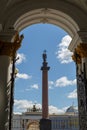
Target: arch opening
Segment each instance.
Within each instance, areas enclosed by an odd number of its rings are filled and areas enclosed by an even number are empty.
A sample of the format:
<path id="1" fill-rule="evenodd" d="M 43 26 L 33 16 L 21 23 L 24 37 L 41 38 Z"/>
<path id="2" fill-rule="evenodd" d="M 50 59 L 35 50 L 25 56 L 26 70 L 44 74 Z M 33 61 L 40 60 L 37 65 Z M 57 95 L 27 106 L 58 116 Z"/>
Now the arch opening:
<path id="1" fill-rule="evenodd" d="M 73 19 L 66 14 L 60 11 L 58 11 L 53 9 L 47 8 L 49 9 L 42 8 L 40 9 L 38 9 L 30 11 L 24 14 L 18 18 L 14 25 L 14 29 L 19 31 L 20 32 L 25 28 L 34 24 L 40 23 L 44 23 L 51 24 L 58 26 L 65 30 L 72 38 L 75 37 L 73 38 L 77 37 L 76 35 L 79 30 L 79 27 L 78 26 Z M 65 78 L 67 81 L 66 77 L 62 77 Z"/>
<path id="2" fill-rule="evenodd" d="M 64 71 L 64 67 L 63 63 L 68 63 L 67 60 L 69 60 L 69 56 L 66 60 L 64 59 L 60 59 L 61 65 L 60 63 L 59 67 L 55 68 L 55 64 L 57 67 L 59 63 L 60 62 L 55 59 L 59 54 L 63 56 L 64 54 L 66 58 L 67 56 L 65 55 L 69 54 L 67 50 L 66 49 L 66 44 L 67 44 L 67 48 L 69 43 L 66 42 L 70 42 L 69 36 L 65 36 L 67 37 L 64 36 L 68 34 L 63 30 L 54 25 L 48 24 L 35 24 L 37 25 L 29 26 L 30 27 L 25 29 L 20 33 L 24 33 L 25 37 L 24 41 L 23 42 L 23 46 L 25 50 L 24 52 L 23 52 L 22 48 L 20 48 L 19 53 L 26 53 L 25 54 L 26 56 L 29 55 L 29 57 L 27 57 L 27 61 L 32 61 L 27 63 L 26 64 L 26 69 L 23 68 L 21 70 L 21 67 L 18 67 L 19 71 L 19 73 L 21 73 L 23 69 L 23 72 L 25 69 L 26 74 L 28 71 L 29 75 L 33 74 L 36 75 L 36 76 L 34 80 L 31 80 L 27 83 L 26 87 L 26 92 L 28 95 L 28 91 L 30 93 L 34 89 L 38 90 L 38 88 L 39 88 L 40 89 L 39 94 L 37 91 L 36 93 L 33 97 L 34 98 L 37 100 L 36 98 L 37 97 L 40 101 L 42 99 L 40 98 L 36 96 L 40 94 L 41 90 L 41 87 L 38 86 L 41 86 L 41 81 L 41 77 L 39 73 L 39 80 L 38 78 L 36 81 L 36 77 L 38 77 L 38 75 L 34 74 L 36 73 L 38 73 L 40 69 L 40 64 L 41 66 L 42 64 L 41 59 L 40 59 L 44 49 L 47 49 L 48 56 L 48 60 L 49 58 L 51 59 L 48 62 L 49 64 L 52 68 L 51 73 L 48 75 L 51 76 L 49 84 L 53 86 L 49 86 L 50 91 L 50 95 L 53 95 L 53 93 L 57 93 L 53 89 L 55 85 L 55 89 L 59 89 L 57 88 L 58 86 L 61 92 L 62 92 L 60 88 L 62 84 L 64 88 L 65 87 L 67 86 L 63 83 L 63 80 L 69 83 L 68 85 L 71 85 L 71 81 L 74 85 L 75 81 L 74 79 L 75 77 L 75 68 L 73 66 L 75 65 L 67 65 L 69 70 L 70 71 L 66 71 L 65 74 L 61 75 L 61 70 Z M 54 103 L 54 98 L 52 97 L 49 99 L 53 102 L 50 104 Z M 58 49 L 55 47 L 62 47 L 64 46 L 64 48 L 60 48 L 59 51 L 55 50 Z M 27 70 L 29 69 L 27 68 L 31 68 L 32 65 L 33 71 L 32 73 L 32 69 Z M 50 30 L 48 36 L 47 30 Z M 27 44 L 28 38 L 30 44 Z M 63 41 L 65 45 L 61 46 L 63 43 L 62 44 Z M 70 75 L 70 79 L 66 76 Z M 61 44 L 58 46 L 58 43 L 62 43 Z M 58 33 L 57 30 L 57 29 L 60 30 Z M 55 55 L 56 51 L 57 51 L 57 55 Z M 61 95 L 61 101 L 63 97 Z M 61 34 L 61 30 L 64 32 L 62 33 Z M 70 81 L 71 77 L 73 80 Z M 53 40 L 54 38 L 55 39 L 54 43 Z M 27 30 L 27 32 L 27 33 L 24 32 Z M 54 28 L 56 28 L 56 32 L 55 30 Z M 54 59 L 53 62 L 51 60 Z M 30 88 L 27 87 L 28 86 L 30 86 Z M 25 97 L 27 96 L 21 95 Z M 66 40 L 69 39 L 69 41 Z M 62 69 L 59 68 L 63 67 L 62 68 Z M 57 76 L 56 77 L 56 78 L 53 77 Z M 34 83 L 34 84 L 31 83 L 35 82 Z M 42 26 L 42 31 L 41 29 Z M 30 28 L 30 31 L 28 31 L 29 30 Z M 53 39 L 52 38 L 50 37 L 53 37 Z M 55 71 L 52 70 L 54 69 Z M 20 82 L 21 83 L 24 81 Z M 71 91 L 73 90 L 68 90 Z M 72 102 L 71 100 L 71 102 L 70 105 Z M 45 30 L 44 28 L 45 26 Z M 36 29 L 36 33 L 35 31 Z M 54 35 L 53 33 L 54 31 Z M 41 35 L 42 33 L 42 37 Z M 65 49 L 66 51 L 65 53 Z M 34 57 L 33 55 L 34 53 Z M 37 65 L 38 63 L 39 65 Z M 72 70 L 73 68 L 73 72 Z M 74 71 L 74 75 L 73 73 Z M 52 92 L 51 90 L 52 88 Z M 64 53 L 63 51 L 64 50 Z M 71 60 L 70 61 L 71 63 Z"/>
<path id="3" fill-rule="evenodd" d="M 36 120 L 36 121 L 29 122 L 27 125 L 27 130 L 39 130 L 39 121 Z"/>

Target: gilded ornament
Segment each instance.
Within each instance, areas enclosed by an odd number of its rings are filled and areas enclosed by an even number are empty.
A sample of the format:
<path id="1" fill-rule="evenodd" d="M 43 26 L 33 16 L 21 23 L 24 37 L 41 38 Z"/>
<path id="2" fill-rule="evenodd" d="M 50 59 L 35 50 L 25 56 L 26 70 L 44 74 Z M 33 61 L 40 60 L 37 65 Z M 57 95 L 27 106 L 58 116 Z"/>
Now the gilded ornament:
<path id="1" fill-rule="evenodd" d="M 76 48 L 75 51 L 73 55 L 72 54 L 72 58 L 74 61 L 75 62 L 78 64 L 81 64 L 81 57 Z"/>
<path id="2" fill-rule="evenodd" d="M 82 56 L 80 57 L 83 58 L 87 57 L 87 44 L 82 44 L 82 43 L 78 45 L 77 48 L 78 53 Z"/>
<path id="3" fill-rule="evenodd" d="M 14 42 L 10 42 L 0 41 L 0 55 L 6 55 L 11 57 L 15 56 L 17 50 L 20 48 L 21 44 L 22 41 L 24 37 L 23 36 L 22 34 L 20 37 L 17 31 L 14 38 Z"/>

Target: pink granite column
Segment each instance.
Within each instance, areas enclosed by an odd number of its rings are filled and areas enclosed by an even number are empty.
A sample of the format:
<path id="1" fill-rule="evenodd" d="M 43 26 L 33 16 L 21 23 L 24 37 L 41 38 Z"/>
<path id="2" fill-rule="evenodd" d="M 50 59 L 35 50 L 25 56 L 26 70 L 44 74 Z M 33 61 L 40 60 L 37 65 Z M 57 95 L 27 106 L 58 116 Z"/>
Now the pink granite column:
<path id="1" fill-rule="evenodd" d="M 44 51 L 43 56 L 43 66 L 41 67 L 42 73 L 42 117 L 43 119 L 47 119 L 48 117 L 48 70 L 51 68 L 46 65 L 49 63 L 46 62 L 47 54 L 46 56 L 46 51 Z"/>

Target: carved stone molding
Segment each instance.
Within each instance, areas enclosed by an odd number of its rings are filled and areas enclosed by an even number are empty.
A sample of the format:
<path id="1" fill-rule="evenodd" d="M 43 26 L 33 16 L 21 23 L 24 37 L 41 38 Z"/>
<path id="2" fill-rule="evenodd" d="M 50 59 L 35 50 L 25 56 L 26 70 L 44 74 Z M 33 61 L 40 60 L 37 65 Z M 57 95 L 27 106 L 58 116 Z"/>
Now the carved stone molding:
<path id="1" fill-rule="evenodd" d="M 79 44 L 76 49 L 79 54 L 81 57 L 82 58 L 87 57 L 87 44 L 82 43 L 84 44 Z"/>
<path id="2" fill-rule="evenodd" d="M 86 58 L 87 56 L 87 44 L 83 44 L 85 43 L 81 44 L 83 43 L 79 44 L 75 50 L 73 56 L 72 54 L 72 58 L 77 64 L 81 64 L 82 60 L 82 58 Z"/>
<path id="3" fill-rule="evenodd" d="M 6 55 L 12 57 L 15 55 L 16 51 L 20 48 L 22 39 L 23 39 L 23 35 L 19 36 L 18 32 L 17 31 L 14 37 L 14 42 L 10 42 L 0 41 L 0 55 Z"/>

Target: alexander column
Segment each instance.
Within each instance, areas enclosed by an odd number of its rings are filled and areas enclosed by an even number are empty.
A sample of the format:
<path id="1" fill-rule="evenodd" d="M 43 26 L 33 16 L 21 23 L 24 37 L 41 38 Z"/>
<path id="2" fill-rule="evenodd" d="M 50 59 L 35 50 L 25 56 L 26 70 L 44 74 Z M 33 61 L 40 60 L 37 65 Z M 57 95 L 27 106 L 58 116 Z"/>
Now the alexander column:
<path id="1" fill-rule="evenodd" d="M 43 60 L 43 64 L 41 68 L 42 72 L 42 119 L 40 121 L 40 130 L 51 130 L 51 120 L 47 119 L 49 118 L 48 115 L 48 72 L 50 68 L 50 67 L 46 65 L 48 64 L 46 60 L 47 58 L 46 50 L 45 50 L 42 56 Z"/>

